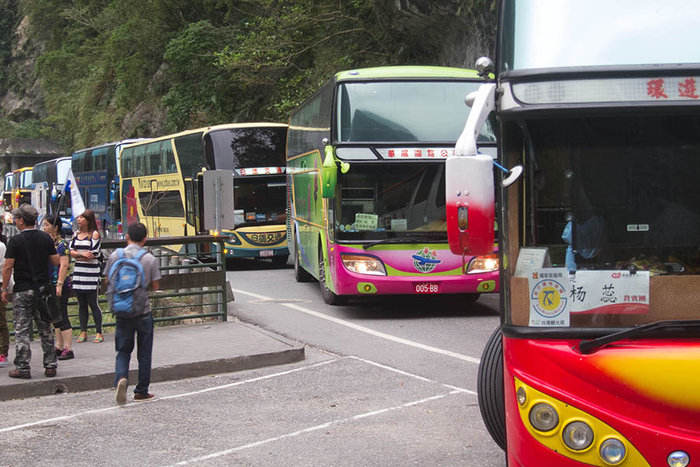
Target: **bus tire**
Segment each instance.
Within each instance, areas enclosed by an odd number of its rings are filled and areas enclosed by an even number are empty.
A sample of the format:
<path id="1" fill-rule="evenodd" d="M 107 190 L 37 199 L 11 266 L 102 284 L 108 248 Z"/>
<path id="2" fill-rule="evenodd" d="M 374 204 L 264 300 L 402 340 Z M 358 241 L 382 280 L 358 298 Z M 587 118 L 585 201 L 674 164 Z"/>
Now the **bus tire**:
<path id="1" fill-rule="evenodd" d="M 345 305 L 347 302 L 347 297 L 337 295 L 333 292 L 326 286 L 325 271 L 325 267 L 322 247 L 319 244 L 319 275 L 318 273 L 320 287 L 322 296 L 325 303 L 334 306 Z"/>
<path id="2" fill-rule="evenodd" d="M 504 389 L 502 333 L 499 326 L 490 337 L 483 351 L 478 370 L 478 376 L 477 385 L 479 406 L 482 418 L 490 435 L 494 441 L 502 450 L 506 451 L 506 435 Z"/>
<path id="3" fill-rule="evenodd" d="M 313 276 L 309 273 L 301 266 L 299 258 L 299 249 L 297 248 L 295 252 L 294 259 L 294 270 L 295 278 L 296 282 L 310 282 L 314 280 Z"/>

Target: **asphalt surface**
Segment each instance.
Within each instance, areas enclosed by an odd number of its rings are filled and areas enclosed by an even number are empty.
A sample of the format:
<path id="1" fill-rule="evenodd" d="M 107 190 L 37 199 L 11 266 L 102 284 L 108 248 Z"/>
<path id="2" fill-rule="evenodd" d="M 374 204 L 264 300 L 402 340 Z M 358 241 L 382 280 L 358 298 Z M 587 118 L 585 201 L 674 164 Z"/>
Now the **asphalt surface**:
<path id="1" fill-rule="evenodd" d="M 223 322 L 157 327 L 155 331 L 151 383 L 246 370 L 301 361 L 305 358 L 304 346 L 254 326 L 234 320 Z M 11 342 L 7 368 L 0 368 L 0 401 L 71 392 L 88 391 L 113 387 L 115 358 L 114 333 L 107 333 L 103 343 L 92 343 L 92 335 L 85 343 L 73 343 L 75 358 L 58 362 L 57 375 L 51 378 L 45 376 L 42 364 L 42 353 L 38 337 L 32 342 L 31 379 L 15 379 L 8 376 L 9 371 L 14 368 L 13 361 L 15 353 L 14 342 Z M 138 364 L 134 348 L 130 366 L 128 399 L 132 398 L 131 392 L 137 381 Z"/>

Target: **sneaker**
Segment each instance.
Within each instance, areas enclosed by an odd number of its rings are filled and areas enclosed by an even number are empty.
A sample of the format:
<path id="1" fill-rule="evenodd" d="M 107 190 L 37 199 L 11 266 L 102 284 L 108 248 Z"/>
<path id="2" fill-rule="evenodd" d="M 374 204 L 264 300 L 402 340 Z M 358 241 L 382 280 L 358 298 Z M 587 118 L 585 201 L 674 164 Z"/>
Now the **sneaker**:
<path id="1" fill-rule="evenodd" d="M 8 363 L 5 355 L 1 354 L 0 355 L 0 368 L 3 368 L 8 366 Z"/>
<path id="2" fill-rule="evenodd" d="M 73 359 L 74 357 L 74 353 L 72 350 L 64 349 L 57 357 L 58 360 L 66 360 Z"/>
<path id="3" fill-rule="evenodd" d="M 12 378 L 23 379 L 31 379 L 31 375 L 29 370 L 25 370 L 13 369 L 8 374 L 8 376 Z"/>
<path id="4" fill-rule="evenodd" d="M 58 357 L 60 356 L 63 351 L 63 349 L 55 348 L 55 356 Z"/>
<path id="5" fill-rule="evenodd" d="M 57 373 L 57 369 L 55 368 L 46 368 L 44 373 L 46 377 L 55 377 Z"/>
<path id="6" fill-rule="evenodd" d="M 141 401 L 153 399 L 155 395 L 151 393 L 135 393 L 134 396 L 134 400 L 137 401 Z"/>
<path id="7" fill-rule="evenodd" d="M 128 383 L 127 378 L 120 378 L 117 384 L 115 399 L 116 403 L 121 405 L 126 403 L 126 395 L 127 387 Z"/>

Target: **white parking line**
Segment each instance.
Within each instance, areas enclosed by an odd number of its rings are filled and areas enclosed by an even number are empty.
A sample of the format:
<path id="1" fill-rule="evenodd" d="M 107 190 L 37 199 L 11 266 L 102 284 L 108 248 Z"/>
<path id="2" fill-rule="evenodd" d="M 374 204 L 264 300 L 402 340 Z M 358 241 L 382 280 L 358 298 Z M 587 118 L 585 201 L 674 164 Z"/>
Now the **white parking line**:
<path id="1" fill-rule="evenodd" d="M 417 375 L 401 370 L 355 356 L 348 356 L 347 358 L 356 360 L 384 369 L 416 379 L 421 381 L 433 383 L 442 385 L 442 386 L 452 390 L 465 393 L 476 396 L 478 394 L 476 392 L 466 389 L 442 383 Z"/>
<path id="2" fill-rule="evenodd" d="M 68 415 L 39 420 L 3 428 L 0 428 L 0 434 L 36 426 L 74 419 L 84 416 L 102 413 L 115 410 L 121 409 L 125 407 L 156 403 L 167 400 L 192 396 L 209 392 L 221 390 L 265 380 L 280 377 L 334 363 L 346 359 L 352 359 L 413 378 L 420 381 L 428 382 L 438 384 L 450 390 L 450 394 L 457 393 L 464 393 L 476 396 L 475 392 L 465 389 L 439 383 L 429 379 L 375 362 L 358 357 L 352 356 L 329 360 L 257 377 L 217 386 L 210 387 L 194 391 L 166 396 L 159 397 L 151 401 L 145 402 L 134 402 L 123 405 L 113 405 L 96 409 L 73 413 Z"/>
<path id="3" fill-rule="evenodd" d="M 382 414 L 393 411 L 411 407 L 441 399 L 451 395 L 464 394 L 462 391 L 455 390 L 445 394 L 441 394 L 422 399 L 409 402 L 399 405 L 385 408 L 364 413 L 341 419 L 333 420 L 325 423 L 275 437 L 269 438 L 239 446 L 229 449 L 182 461 L 173 465 L 186 465 L 192 463 L 196 463 L 223 456 L 236 452 L 275 442 L 284 439 L 293 437 L 312 432 L 325 429 L 331 426 L 354 421 Z"/>
<path id="4" fill-rule="evenodd" d="M 161 397 L 145 402 L 134 402 L 123 405 L 117 405 L 79 412 L 69 415 L 39 420 L 18 425 L 0 428 L 0 433 L 15 431 L 24 428 L 47 424 L 76 418 L 88 415 L 96 414 L 119 409 L 130 406 L 156 403 L 161 401 L 195 395 L 242 385 L 282 376 L 336 362 L 337 360 L 326 361 L 281 372 L 271 374 L 223 385 L 212 387 L 190 392 Z"/>
<path id="5" fill-rule="evenodd" d="M 377 337 L 409 346 L 431 352 L 451 357 L 472 363 L 478 365 L 480 360 L 476 358 L 447 350 L 441 349 L 409 340 L 364 327 L 345 320 L 314 311 L 292 303 L 282 303 L 276 302 L 280 305 L 319 318 Z M 233 289 L 234 293 L 246 295 L 262 300 L 275 300 L 275 299 L 251 292 L 238 289 Z"/>

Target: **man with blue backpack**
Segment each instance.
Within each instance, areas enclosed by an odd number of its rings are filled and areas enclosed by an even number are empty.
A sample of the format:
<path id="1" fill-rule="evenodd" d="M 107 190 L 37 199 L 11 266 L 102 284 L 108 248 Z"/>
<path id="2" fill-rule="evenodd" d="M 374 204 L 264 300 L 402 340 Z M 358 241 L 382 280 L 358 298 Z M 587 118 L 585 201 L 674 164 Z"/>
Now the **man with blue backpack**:
<path id="1" fill-rule="evenodd" d="M 105 269 L 108 281 L 107 292 L 110 308 L 116 319 L 115 348 L 117 352 L 115 370 L 116 402 L 123 405 L 126 401 L 130 357 L 136 341 L 138 364 L 138 382 L 134 390 L 134 401 L 150 400 L 155 396 L 148 392 L 150 382 L 154 329 L 147 289 L 158 290 L 161 276 L 156 258 L 144 249 L 147 235 L 146 226 L 140 222 L 129 225 L 126 238 L 128 246 L 116 250 L 111 254 Z"/>

